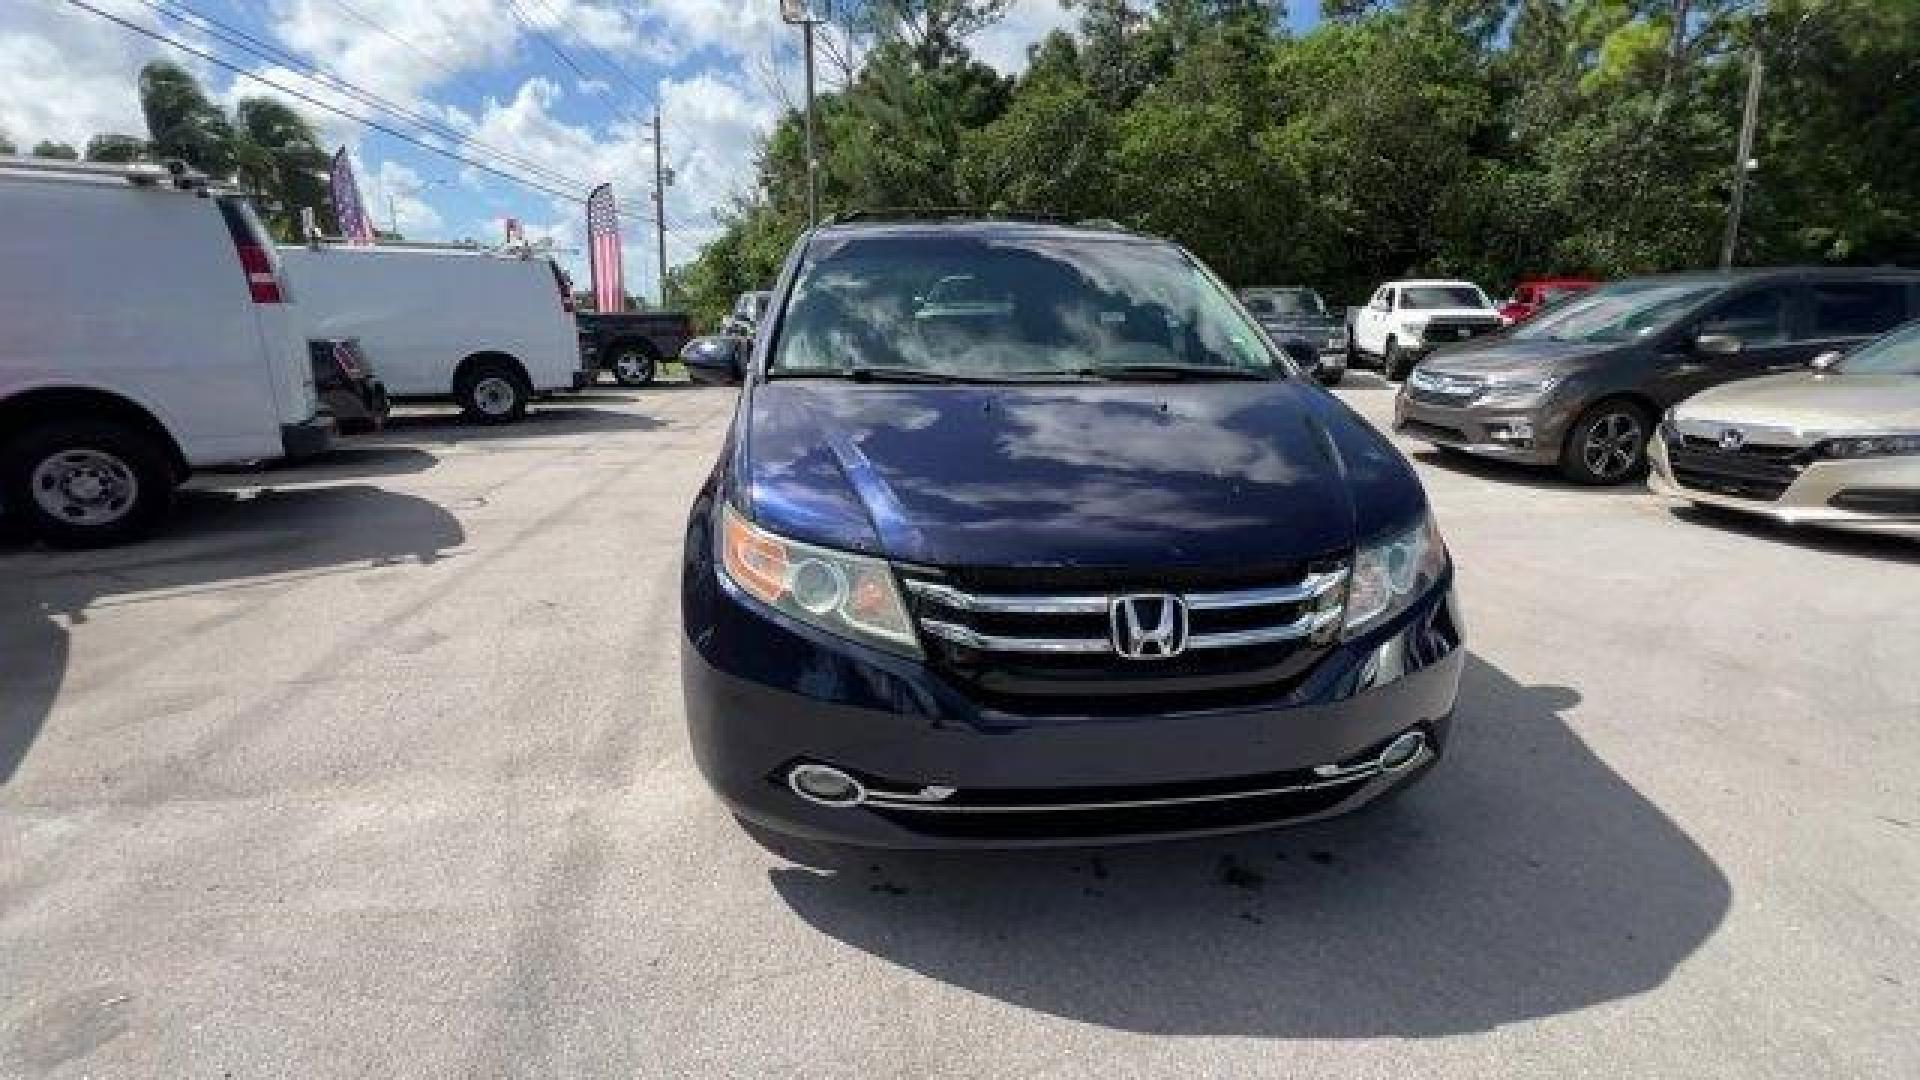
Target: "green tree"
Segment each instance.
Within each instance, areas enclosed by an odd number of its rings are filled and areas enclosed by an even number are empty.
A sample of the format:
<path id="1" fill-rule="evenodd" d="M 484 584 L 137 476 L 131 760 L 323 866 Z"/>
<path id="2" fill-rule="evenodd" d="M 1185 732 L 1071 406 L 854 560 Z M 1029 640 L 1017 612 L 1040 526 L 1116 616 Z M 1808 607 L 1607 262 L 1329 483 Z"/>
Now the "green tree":
<path id="1" fill-rule="evenodd" d="M 42 140 L 34 145 L 31 152 L 31 156 L 38 158 L 73 161 L 78 159 L 78 153 L 71 144 L 47 140 Z"/>
<path id="2" fill-rule="evenodd" d="M 224 179 L 233 177 L 240 162 L 234 128 L 186 70 L 170 62 L 156 61 L 146 64 L 139 72 L 138 91 L 142 110 L 148 129 L 152 154 L 156 159 L 179 159 L 208 175 Z"/>
<path id="3" fill-rule="evenodd" d="M 0 129 L 0 154 L 10 155 L 17 153 L 17 148 L 4 129 Z"/>
<path id="4" fill-rule="evenodd" d="M 149 155 L 146 141 L 132 136 L 113 133 L 101 133 L 93 136 L 87 143 L 85 157 L 88 162 L 101 162 L 122 163 L 143 160 Z"/>
<path id="5" fill-rule="evenodd" d="M 237 138 L 235 143 L 241 183 L 254 195 L 275 234 L 283 239 L 298 239 L 300 212 L 304 207 L 314 210 L 322 232 L 337 233 L 339 225 L 332 212 L 325 172 L 331 162 L 308 121 L 284 102 L 271 98 L 245 98 L 236 105 Z"/>

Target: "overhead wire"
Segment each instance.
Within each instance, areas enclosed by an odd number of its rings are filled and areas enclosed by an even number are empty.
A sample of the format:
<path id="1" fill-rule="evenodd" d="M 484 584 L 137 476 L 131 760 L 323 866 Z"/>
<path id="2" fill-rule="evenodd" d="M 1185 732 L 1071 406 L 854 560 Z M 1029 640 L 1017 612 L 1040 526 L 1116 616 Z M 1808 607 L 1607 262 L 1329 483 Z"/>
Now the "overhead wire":
<path id="1" fill-rule="evenodd" d="M 234 74 L 280 91 L 317 108 L 433 153 L 527 188 L 571 202 L 585 202 L 584 196 L 550 186 L 422 140 L 381 122 L 354 114 L 304 92 L 245 69 L 212 53 L 104 10 L 85 0 L 65 0 L 68 4 L 215 65 Z"/>
<path id="2" fill-rule="evenodd" d="M 364 88 L 306 59 L 254 36 L 205 13 L 180 0 L 137 0 L 145 6 L 192 27 L 257 58 L 294 67 L 311 82 L 322 84 L 369 107 L 405 121 L 435 137 L 482 151 L 545 182 L 560 184 L 574 183 L 573 179 L 565 174 L 477 139 L 447 124 Z"/>

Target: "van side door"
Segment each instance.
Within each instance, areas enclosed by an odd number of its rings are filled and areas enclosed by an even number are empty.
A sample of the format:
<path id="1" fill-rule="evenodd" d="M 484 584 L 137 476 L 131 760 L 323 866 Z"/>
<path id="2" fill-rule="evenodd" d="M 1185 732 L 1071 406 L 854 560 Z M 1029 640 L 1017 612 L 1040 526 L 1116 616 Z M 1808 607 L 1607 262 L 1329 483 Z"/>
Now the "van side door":
<path id="1" fill-rule="evenodd" d="M 1805 362 L 1806 341 L 1798 330 L 1804 323 L 1801 313 L 1802 286 L 1795 281 L 1773 281 L 1734 290 L 1713 304 L 1671 340 L 1646 388 L 1660 404 L 1674 403 L 1712 386 L 1782 370 Z M 1719 353 L 1698 344 L 1702 338 L 1729 337 L 1739 340 L 1737 352 Z"/>
<path id="2" fill-rule="evenodd" d="M 1830 350 L 1845 350 L 1878 336 L 1912 318 L 1920 317 L 1920 310 L 1910 302 L 1911 282 L 1895 278 L 1864 278 L 1860 279 L 1814 279 L 1807 283 L 1808 318 L 1807 339 L 1808 358 Z"/>

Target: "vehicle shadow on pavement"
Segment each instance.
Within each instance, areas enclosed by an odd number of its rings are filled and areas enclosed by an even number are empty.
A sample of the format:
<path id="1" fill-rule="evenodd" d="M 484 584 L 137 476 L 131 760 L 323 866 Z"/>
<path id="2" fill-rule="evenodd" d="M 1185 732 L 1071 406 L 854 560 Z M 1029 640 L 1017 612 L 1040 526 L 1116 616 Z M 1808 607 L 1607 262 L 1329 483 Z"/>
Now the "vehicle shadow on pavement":
<path id="1" fill-rule="evenodd" d="M 261 578 L 282 579 L 375 566 L 434 562 L 465 540 L 458 519 L 430 501 L 369 486 L 346 485 L 244 493 L 190 489 L 180 492 L 175 512 L 157 537 L 143 543 L 104 551 L 68 552 L 35 549 L 12 537 L 0 537 L 0 786 L 12 780 L 53 710 L 69 661 L 69 625 L 86 621 L 99 605 L 128 602 L 137 594 L 171 590 L 216 591 L 258 584 Z M 137 681 L 148 667 L 165 664 L 168 643 L 156 642 L 153 649 L 120 665 L 114 678 Z"/>
<path id="2" fill-rule="evenodd" d="M 1920 564 L 1920 539 L 1857 533 L 1806 526 L 1797 527 L 1758 516 L 1710 506 L 1687 505 L 1669 507 L 1673 516 L 1695 526 L 1825 553 L 1861 558 Z"/>
<path id="3" fill-rule="evenodd" d="M 588 405 L 535 403 L 518 423 L 493 426 L 472 422 L 457 412 L 411 412 L 392 415 L 381 433 L 354 438 L 354 443 L 363 446 L 404 443 L 424 438 L 436 442 L 475 442 L 561 436 L 602 432 L 649 431 L 665 427 L 665 421 L 641 412 L 598 408 Z M 626 405 L 626 399 L 607 398 Z"/>
<path id="4" fill-rule="evenodd" d="M 1560 715 L 1580 700 L 1570 688 L 1522 686 L 1477 657 L 1467 667 L 1450 757 L 1422 785 L 1388 808 L 1340 821 L 1215 841 L 1071 852 L 931 855 L 836 850 L 816 864 L 771 869 L 772 887 L 801 919 L 841 942 L 938 980 L 1024 1008 L 1112 1028 L 1149 1034 L 1290 1038 L 1438 1037 L 1565 1013 L 1646 992 L 1660 984 L 1713 933 L 1728 911 L 1731 886 L 1715 865 L 1678 827 L 1591 752 Z"/>
<path id="5" fill-rule="evenodd" d="M 1578 484 L 1564 478 L 1552 467 L 1480 457 L 1464 452 L 1431 447 L 1411 452 L 1409 456 L 1421 464 L 1468 477 L 1538 489 L 1577 492 L 1585 490 L 1605 491 L 1610 489 Z"/>

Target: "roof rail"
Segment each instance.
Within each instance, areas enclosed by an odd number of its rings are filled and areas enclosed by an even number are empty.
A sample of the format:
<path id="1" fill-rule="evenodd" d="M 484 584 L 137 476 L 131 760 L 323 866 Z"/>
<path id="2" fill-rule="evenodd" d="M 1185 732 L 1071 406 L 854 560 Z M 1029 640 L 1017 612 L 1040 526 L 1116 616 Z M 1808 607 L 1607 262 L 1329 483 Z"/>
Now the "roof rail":
<path id="1" fill-rule="evenodd" d="M 31 157 L 0 155 L 0 171 L 36 173 L 76 178 L 107 179 L 121 178 L 136 186 L 149 187 L 165 183 L 182 191 L 201 190 L 214 186 L 206 175 L 192 169 L 179 159 L 169 159 L 163 162 L 98 163 Z"/>
<path id="2" fill-rule="evenodd" d="M 988 220 L 1059 224 L 1069 223 L 1065 216 L 1051 213 L 1002 211 L 970 207 L 887 207 L 844 211 L 824 219 L 821 224 L 830 225 L 863 222 L 930 220 Z"/>

